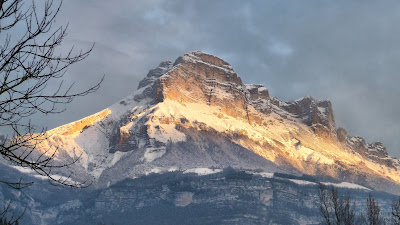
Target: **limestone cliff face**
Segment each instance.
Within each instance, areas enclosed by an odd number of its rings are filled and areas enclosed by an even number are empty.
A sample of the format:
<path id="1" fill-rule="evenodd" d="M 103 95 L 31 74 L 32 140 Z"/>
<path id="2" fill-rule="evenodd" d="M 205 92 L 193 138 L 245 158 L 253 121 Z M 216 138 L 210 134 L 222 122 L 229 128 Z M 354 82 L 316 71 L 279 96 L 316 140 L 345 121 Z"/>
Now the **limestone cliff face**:
<path id="1" fill-rule="evenodd" d="M 246 118 L 245 112 L 248 102 L 246 98 L 247 91 L 239 76 L 235 73 L 230 65 L 224 61 L 214 56 L 200 52 L 192 52 L 178 58 L 174 64 L 174 68 L 169 71 L 165 74 L 161 76 L 156 88 L 155 101 L 160 102 L 166 99 L 172 100 L 184 103 L 194 102 L 198 102 L 221 107 L 222 112 L 232 116 Z"/>
<path id="2" fill-rule="evenodd" d="M 202 52 L 190 52 L 180 57 L 173 63 L 169 61 L 162 62 L 157 68 L 150 71 L 145 79 L 141 81 L 138 88 L 142 88 L 152 83 L 144 92 L 135 98 L 139 99 L 144 95 L 149 97 L 153 97 L 155 103 L 163 102 L 166 99 L 186 103 L 192 102 L 203 103 L 219 107 L 222 113 L 238 118 L 246 119 L 250 123 L 256 123 L 261 124 L 263 115 L 269 115 L 272 111 L 284 118 L 292 117 L 297 119 L 309 127 L 318 136 L 327 141 L 340 144 L 344 142 L 344 147 L 349 150 L 371 159 L 376 160 L 388 157 L 387 152 L 382 143 L 378 143 L 366 144 L 362 138 L 354 137 L 348 137 L 346 131 L 342 128 L 336 129 L 333 110 L 331 102 L 327 100 L 320 101 L 308 96 L 294 101 L 287 102 L 283 102 L 271 96 L 268 90 L 264 85 L 256 84 L 244 84 L 239 76 L 234 71 L 230 64 L 215 56 Z"/>
<path id="3" fill-rule="evenodd" d="M 388 156 L 388 153 L 386 149 L 381 142 L 376 142 L 367 144 L 363 138 L 358 136 L 356 137 L 347 136 L 341 141 L 345 144 L 345 148 L 346 148 L 353 152 L 362 156 L 362 157 L 386 166 L 395 168 L 397 171 L 397 162 L 393 160 L 393 157 Z"/>
<path id="4" fill-rule="evenodd" d="M 311 127 L 316 134 L 326 140 L 331 141 L 336 141 L 337 136 L 336 131 L 334 118 L 333 113 L 332 105 L 330 101 L 320 101 L 316 100 L 311 97 L 306 97 L 298 100 L 285 103 L 283 103 L 278 100 L 274 101 L 277 106 L 293 115 L 301 120 L 305 124 Z"/>
<path id="5" fill-rule="evenodd" d="M 299 119 L 305 124 L 311 127 L 316 134 L 328 140 L 336 141 L 336 130 L 332 107 L 330 101 L 318 101 L 310 97 L 303 98 L 292 102 L 282 102 L 271 97 L 268 90 L 262 85 L 245 85 L 229 64 L 215 56 L 200 52 L 191 52 L 177 59 L 171 69 L 171 62 L 164 62 L 157 68 L 150 71 L 148 76 L 140 83 L 139 89 L 150 81 L 149 77 L 159 77 L 153 89 L 155 102 L 161 102 L 168 99 L 183 103 L 188 102 L 199 102 L 220 107 L 222 112 L 230 116 L 247 119 L 250 123 L 261 123 L 263 115 L 271 113 L 273 110 L 272 103 L 280 109 L 274 111 L 283 116 L 286 112 Z M 169 68 L 168 71 L 163 68 Z"/>

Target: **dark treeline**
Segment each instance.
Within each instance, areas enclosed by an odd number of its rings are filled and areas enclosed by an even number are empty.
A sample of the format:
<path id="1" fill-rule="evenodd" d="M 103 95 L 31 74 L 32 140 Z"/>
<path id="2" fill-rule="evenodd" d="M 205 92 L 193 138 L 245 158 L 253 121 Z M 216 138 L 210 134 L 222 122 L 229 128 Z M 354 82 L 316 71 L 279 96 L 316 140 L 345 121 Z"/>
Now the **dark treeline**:
<path id="1" fill-rule="evenodd" d="M 327 187 L 321 184 L 319 188 L 319 194 L 320 202 L 319 209 L 323 218 L 322 224 L 331 225 L 391 225 L 389 224 L 400 225 L 400 198 L 392 202 L 391 215 L 384 215 L 381 211 L 379 204 L 371 194 L 366 198 L 363 210 L 356 210 L 356 203 L 349 195 L 343 196 L 338 194 L 338 189 L 333 186 L 329 186 Z"/>

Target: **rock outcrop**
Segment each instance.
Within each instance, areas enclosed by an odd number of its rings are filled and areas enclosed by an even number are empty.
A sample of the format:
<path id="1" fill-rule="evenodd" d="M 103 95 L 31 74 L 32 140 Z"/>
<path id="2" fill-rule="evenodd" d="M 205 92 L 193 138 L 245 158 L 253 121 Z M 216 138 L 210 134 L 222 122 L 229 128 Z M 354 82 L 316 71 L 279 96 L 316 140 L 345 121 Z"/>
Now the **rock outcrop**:
<path id="1" fill-rule="evenodd" d="M 246 114 L 242 111 L 246 109 L 248 103 L 246 97 L 247 91 L 245 86 L 239 76 L 235 73 L 230 65 L 224 61 L 214 56 L 200 52 L 192 52 L 178 58 L 174 64 L 174 68 L 163 75 L 157 83 L 155 100 L 160 103 L 165 99 L 174 100 L 180 102 L 199 102 L 221 107 L 222 111 L 227 114 L 232 116 L 246 118 Z"/>
<path id="2" fill-rule="evenodd" d="M 334 118 L 333 113 L 332 105 L 330 101 L 320 101 L 316 100 L 311 97 L 306 97 L 298 100 L 289 102 L 282 104 L 278 104 L 282 109 L 290 113 L 307 125 L 311 127 L 317 135 L 327 140 L 334 141 L 336 138 L 336 131 Z"/>

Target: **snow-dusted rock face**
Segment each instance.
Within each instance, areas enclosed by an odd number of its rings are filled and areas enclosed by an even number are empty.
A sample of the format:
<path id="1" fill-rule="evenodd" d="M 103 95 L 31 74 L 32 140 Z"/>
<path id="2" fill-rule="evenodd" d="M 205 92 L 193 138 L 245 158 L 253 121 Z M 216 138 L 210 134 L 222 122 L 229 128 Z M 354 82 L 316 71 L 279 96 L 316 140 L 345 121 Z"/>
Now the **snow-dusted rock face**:
<path id="1" fill-rule="evenodd" d="M 344 139 L 345 141 L 346 147 L 355 153 L 360 155 L 363 157 L 376 162 L 383 165 L 397 169 L 398 169 L 399 165 L 399 161 L 396 159 L 392 157 L 388 156 L 388 153 L 386 149 L 381 142 L 376 142 L 368 144 L 365 141 L 362 137 L 354 137 L 348 136 Z"/>
<path id="2" fill-rule="evenodd" d="M 156 91 L 156 99 L 159 103 L 167 99 L 177 101 L 183 103 L 190 103 L 192 102 L 221 107 L 221 111 L 228 115 L 237 117 L 246 118 L 246 113 L 243 111 L 247 108 L 248 101 L 245 96 L 246 92 L 246 88 L 239 76 L 235 73 L 230 65 L 222 60 L 214 56 L 200 52 L 192 52 L 178 58 L 174 64 L 174 68 L 167 73 L 160 77 Z"/>
<path id="3" fill-rule="evenodd" d="M 319 101 L 312 98 L 308 96 L 294 101 L 288 102 L 282 102 L 276 99 L 271 102 L 281 109 L 289 113 L 294 117 L 299 119 L 303 123 L 311 127 L 315 133 L 319 136 L 323 138 L 327 141 L 336 141 L 336 131 L 335 124 L 331 102 L 326 100 L 324 101 Z"/>
<path id="4" fill-rule="evenodd" d="M 82 153 L 81 165 L 86 172 L 97 178 L 100 186 L 108 185 L 128 177 L 134 178 L 147 173 L 180 170 L 184 171 L 196 168 L 208 168 L 221 169 L 227 167 L 262 170 L 266 172 L 286 172 L 294 174 L 307 174 L 338 179 L 388 191 L 387 183 L 392 184 L 390 191 L 394 191 L 400 181 L 398 160 L 388 157 L 386 150 L 381 143 L 366 144 L 362 138 L 348 136 L 343 128 L 336 129 L 332 106 L 329 101 L 320 101 L 307 97 L 295 101 L 285 102 L 271 96 L 268 90 L 262 85 L 245 85 L 229 64 L 216 56 L 201 52 L 190 52 L 180 57 L 173 63 L 169 61 L 162 62 L 157 68 L 150 70 L 146 77 L 139 83 L 138 90 L 107 109 L 90 117 L 50 131 L 53 135 L 43 144 L 43 148 L 58 147 L 59 155 L 73 157 Z M 373 182 L 379 180 L 386 180 L 386 182 Z M 185 202 L 190 202 L 185 194 Z"/>

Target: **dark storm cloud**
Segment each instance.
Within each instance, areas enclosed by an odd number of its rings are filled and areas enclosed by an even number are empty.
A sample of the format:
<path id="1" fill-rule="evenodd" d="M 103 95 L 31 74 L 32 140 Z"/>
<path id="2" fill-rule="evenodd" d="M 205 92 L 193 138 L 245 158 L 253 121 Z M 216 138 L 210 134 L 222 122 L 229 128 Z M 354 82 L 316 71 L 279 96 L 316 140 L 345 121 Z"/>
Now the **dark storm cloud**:
<path id="1" fill-rule="evenodd" d="M 78 81 L 78 88 L 83 88 L 96 82 L 102 75 L 107 74 L 102 89 L 90 96 L 79 99 L 69 106 L 61 121 L 59 116 L 47 118 L 48 126 L 53 127 L 89 115 L 110 105 L 136 89 L 139 80 L 146 75 L 148 70 L 158 65 L 160 61 L 167 59 L 173 60 L 187 51 L 200 50 L 217 55 L 230 63 L 246 83 L 264 83 L 272 94 L 284 100 L 292 100 L 306 95 L 310 95 L 320 99 L 330 99 L 333 103 L 337 124 L 346 128 L 351 135 L 358 135 L 366 137 L 368 141 L 383 140 L 392 155 L 400 156 L 399 140 L 400 132 L 400 92 L 398 86 L 400 82 L 400 17 L 400 3 L 393 1 L 280 1 L 276 0 L 264 1 L 153 1 L 145 0 L 141 1 L 69 0 L 64 3 L 58 22 L 69 21 L 69 35 L 65 43 L 85 48 L 96 42 L 95 49 L 87 60 L 69 70 L 68 79 Z"/>

